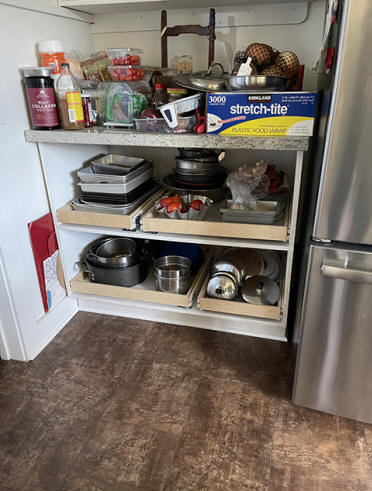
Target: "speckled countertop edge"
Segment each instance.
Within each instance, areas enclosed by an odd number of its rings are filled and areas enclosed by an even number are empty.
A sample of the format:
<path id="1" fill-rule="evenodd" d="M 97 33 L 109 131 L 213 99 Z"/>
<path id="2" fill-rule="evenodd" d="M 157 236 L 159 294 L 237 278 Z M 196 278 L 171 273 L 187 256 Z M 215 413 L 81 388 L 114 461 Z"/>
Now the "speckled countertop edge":
<path id="1" fill-rule="evenodd" d="M 110 129 L 95 128 L 91 129 L 73 131 L 63 130 L 25 130 L 25 138 L 27 142 L 42 143 L 115 145 L 132 146 L 167 147 L 187 147 L 210 148 L 239 149 L 307 151 L 309 144 L 309 137 L 237 137 L 205 134 L 197 135 L 193 133 L 179 134 L 153 133 L 148 133 L 119 129 Z"/>

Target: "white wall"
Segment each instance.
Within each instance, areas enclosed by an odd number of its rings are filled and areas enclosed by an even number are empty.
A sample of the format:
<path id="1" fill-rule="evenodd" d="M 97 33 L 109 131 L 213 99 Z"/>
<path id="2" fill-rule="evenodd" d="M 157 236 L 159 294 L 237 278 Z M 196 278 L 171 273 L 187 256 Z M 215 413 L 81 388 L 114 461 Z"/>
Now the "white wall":
<path id="1" fill-rule="evenodd" d="M 23 132 L 29 125 L 26 103 L 24 99 L 20 67 L 37 65 L 36 52 L 36 44 L 39 40 L 56 39 L 61 41 L 65 49 L 79 48 L 89 51 L 92 43 L 90 24 L 54 15 L 58 7 L 45 6 L 45 2 L 34 0 L 30 2 L 21 1 L 7 2 L 18 6 L 5 5 L 0 1 L 0 42 L 1 48 L 0 59 L 2 70 L 0 81 L 0 164 L 1 168 L 0 189 L 1 202 L 0 221 L 0 241 L 3 264 L 6 270 L 6 279 L 2 278 L 11 292 L 14 312 L 13 321 L 17 323 L 24 345 L 25 359 L 32 359 L 49 339 L 54 336 L 76 309 L 76 303 L 68 299 L 58 306 L 50 314 L 44 314 L 28 231 L 27 223 L 36 219 L 49 212 L 37 148 L 35 144 L 25 143 Z M 3 296 L 0 300 L 0 314 L 5 335 L 15 330 L 10 321 L 5 322 L 6 300 Z M 20 359 L 20 355 L 13 350 L 9 357 Z M 38 12 L 22 8 L 22 5 L 39 10 Z M 46 14 L 39 12 L 44 9 L 52 13 Z"/>
<path id="2" fill-rule="evenodd" d="M 256 4 L 245 7 L 216 7 L 216 61 L 222 62 L 227 68 L 227 59 L 223 42 L 227 41 L 235 54 L 236 49 L 243 49 L 252 42 L 264 42 L 270 44 L 280 50 L 294 50 L 305 67 L 305 88 L 310 90 L 316 87 L 313 74 L 311 69 L 320 49 L 324 23 L 325 0 L 315 0 L 310 3 L 307 10 L 306 2 L 286 3 L 281 4 L 263 5 Z M 99 14 L 95 15 L 93 30 L 94 45 L 96 50 L 114 47 L 139 47 L 145 50 L 143 61 L 145 65 L 160 66 L 160 10 L 152 11 Z M 199 70 L 206 69 L 208 57 L 207 53 L 208 43 L 206 38 L 193 35 L 183 35 L 178 37 L 168 38 L 168 55 L 169 63 L 174 54 L 193 54 L 194 69 Z M 168 10 L 168 26 L 191 23 L 193 24 L 208 25 L 208 9 L 193 9 L 183 10 Z"/>

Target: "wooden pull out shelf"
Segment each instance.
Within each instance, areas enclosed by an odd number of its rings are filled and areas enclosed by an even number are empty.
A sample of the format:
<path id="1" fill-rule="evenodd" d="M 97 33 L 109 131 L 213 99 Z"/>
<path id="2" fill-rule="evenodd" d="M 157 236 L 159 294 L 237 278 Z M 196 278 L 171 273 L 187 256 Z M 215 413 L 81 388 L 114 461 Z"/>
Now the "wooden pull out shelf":
<path id="1" fill-rule="evenodd" d="M 246 316 L 277 320 L 281 320 L 281 308 L 283 292 L 283 281 L 281 284 L 281 294 L 277 306 L 265 305 L 260 305 L 250 304 L 241 299 L 231 300 L 226 300 L 208 297 L 206 291 L 209 278 L 209 274 L 207 273 L 203 281 L 203 285 L 199 294 L 197 302 L 198 308 L 201 310 Z"/>
<path id="2" fill-rule="evenodd" d="M 201 287 L 203 279 L 208 271 L 212 254 L 213 253 L 209 252 L 205 261 L 197 274 L 194 278 L 189 290 L 184 294 L 171 293 L 158 291 L 155 288 L 155 281 L 152 267 L 150 269 L 148 275 L 144 282 L 133 287 L 124 287 L 106 284 L 96 283 L 90 282 L 83 272 L 80 273 L 70 281 L 71 290 L 75 293 L 82 293 L 108 297 L 120 298 L 129 300 L 133 300 L 163 304 L 187 308 L 191 308 L 195 296 Z"/>
<path id="3" fill-rule="evenodd" d="M 222 221 L 222 216 L 219 210 L 221 203 L 213 203 L 205 219 L 200 221 L 192 220 L 183 220 L 171 219 L 162 216 L 157 213 L 153 206 L 148 209 L 142 216 L 141 221 L 143 232 L 153 232 L 219 237 L 223 237 L 260 240 L 281 241 L 287 241 L 288 227 L 288 205 L 285 214 L 285 218 L 277 224 L 273 225 L 265 225 L 225 222 Z"/>
<path id="4" fill-rule="evenodd" d="M 123 215 L 104 213 L 79 211 L 72 209 L 71 201 L 61 208 L 57 210 L 57 215 L 59 223 L 64 223 L 114 228 L 130 230 L 135 230 L 136 226 L 136 220 L 137 216 L 146 211 L 153 202 L 160 197 L 161 193 L 158 189 L 156 192 L 140 205 L 133 212 L 128 215 Z"/>

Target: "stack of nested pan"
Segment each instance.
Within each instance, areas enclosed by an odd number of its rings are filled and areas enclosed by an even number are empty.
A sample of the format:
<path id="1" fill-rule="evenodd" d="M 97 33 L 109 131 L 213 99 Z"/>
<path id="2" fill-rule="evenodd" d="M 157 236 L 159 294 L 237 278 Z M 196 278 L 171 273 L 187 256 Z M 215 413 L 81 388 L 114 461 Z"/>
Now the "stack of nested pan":
<path id="1" fill-rule="evenodd" d="M 85 263 L 89 279 L 92 282 L 116 285 L 121 286 L 130 287 L 142 282 L 146 278 L 148 271 L 148 265 L 141 246 L 134 239 L 119 237 L 109 237 L 111 238 L 99 239 L 91 244 L 89 249 L 85 255 Z"/>
<path id="2" fill-rule="evenodd" d="M 175 183 L 181 186 L 185 186 L 196 189 L 200 188 L 204 189 L 221 187 L 226 179 L 226 170 L 220 163 L 224 156 L 224 152 L 216 152 L 212 150 L 204 149 L 179 149 L 180 155 L 176 157 L 176 166 L 173 170 L 173 179 Z"/>

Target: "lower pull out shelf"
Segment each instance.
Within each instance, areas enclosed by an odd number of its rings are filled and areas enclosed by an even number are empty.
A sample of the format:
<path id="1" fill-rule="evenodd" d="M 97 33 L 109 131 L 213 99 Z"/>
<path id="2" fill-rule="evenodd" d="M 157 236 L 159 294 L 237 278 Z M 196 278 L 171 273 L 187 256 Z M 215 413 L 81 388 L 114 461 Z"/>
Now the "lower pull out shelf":
<path id="1" fill-rule="evenodd" d="M 155 289 L 154 268 L 150 268 L 149 272 L 145 280 L 141 283 L 133 287 L 124 287 L 107 284 L 91 282 L 82 272 L 70 281 L 71 291 L 75 293 L 82 293 L 115 298 L 163 304 L 187 308 L 191 308 L 196 296 L 200 289 L 202 282 L 210 263 L 211 254 L 210 253 L 197 274 L 194 278 L 187 292 L 184 294 L 165 292 L 159 291 Z"/>
<path id="2" fill-rule="evenodd" d="M 281 320 L 281 309 L 283 290 L 283 284 L 281 284 L 281 295 L 277 305 L 258 305 L 245 302 L 240 296 L 233 300 L 227 300 L 208 297 L 206 292 L 209 279 L 209 274 L 204 279 L 202 287 L 198 296 L 197 304 L 199 309 L 214 312 L 244 316 L 255 317 L 274 320 Z"/>

